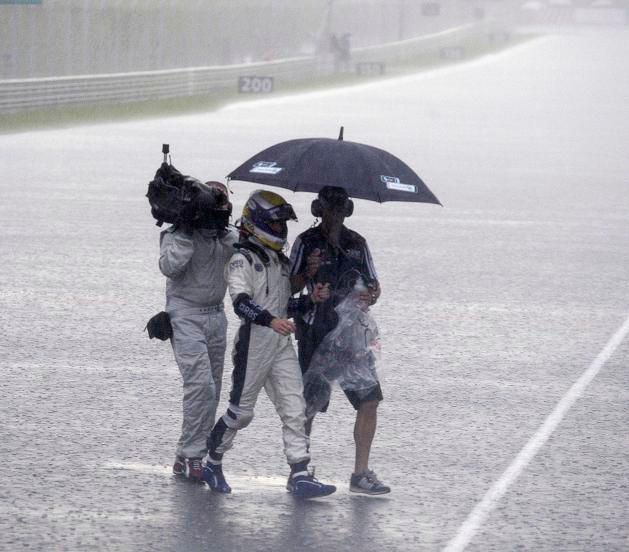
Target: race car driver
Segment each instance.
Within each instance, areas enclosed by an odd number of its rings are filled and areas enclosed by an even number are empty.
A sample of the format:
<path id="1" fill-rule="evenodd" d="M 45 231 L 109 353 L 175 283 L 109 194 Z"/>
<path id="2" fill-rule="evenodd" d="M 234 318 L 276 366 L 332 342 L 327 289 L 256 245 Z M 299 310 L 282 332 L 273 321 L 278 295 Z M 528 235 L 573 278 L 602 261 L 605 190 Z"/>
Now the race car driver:
<path id="1" fill-rule="evenodd" d="M 235 435 L 252 421 L 257 398 L 263 387 L 276 409 L 282 422 L 284 449 L 290 469 L 287 490 L 298 498 L 322 497 L 334 493 L 337 487 L 319 482 L 309 470 L 309 439 L 305 431 L 305 405 L 301 373 L 290 335 L 296 329 L 288 314 L 298 308 L 297 299 L 290 300 L 289 261 L 282 251 L 286 243 L 288 220 L 297 220 L 293 208 L 279 195 L 269 191 L 259 190 L 251 194 L 243 210 L 241 221 L 241 242 L 235 246 L 239 251 L 234 254 L 224 270 L 235 311 L 241 320 L 232 355 L 234 365 L 228 409 L 216 423 L 208 439 L 208 456 L 204 472 L 204 478 L 212 490 L 223 493 L 232 492 L 222 472 L 223 454 L 232 447 Z M 320 287 L 306 300 L 323 301 L 326 290 Z"/>

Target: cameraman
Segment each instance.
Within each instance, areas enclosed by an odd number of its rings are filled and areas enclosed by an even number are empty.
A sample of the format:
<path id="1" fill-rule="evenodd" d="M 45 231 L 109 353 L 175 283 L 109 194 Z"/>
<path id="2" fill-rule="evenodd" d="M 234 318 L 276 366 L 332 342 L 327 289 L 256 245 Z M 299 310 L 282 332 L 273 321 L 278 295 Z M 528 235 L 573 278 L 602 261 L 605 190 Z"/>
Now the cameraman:
<path id="1" fill-rule="evenodd" d="M 181 434 L 177 446 L 173 473 L 195 481 L 202 481 L 202 459 L 206 454 L 206 438 L 213 426 L 220 393 L 225 355 L 227 322 L 223 307 L 226 285 L 223 273 L 226 262 L 234 252 L 233 245 L 239 239 L 235 228 L 228 225 L 232 207 L 228 197 L 228 189 L 223 183 L 211 181 L 204 184 L 197 181 L 195 185 L 198 193 L 187 211 L 182 224 L 173 225 L 161 233 L 159 268 L 167 278 L 166 291 L 166 307 L 172 327 L 171 343 L 183 382 L 183 420 Z"/>

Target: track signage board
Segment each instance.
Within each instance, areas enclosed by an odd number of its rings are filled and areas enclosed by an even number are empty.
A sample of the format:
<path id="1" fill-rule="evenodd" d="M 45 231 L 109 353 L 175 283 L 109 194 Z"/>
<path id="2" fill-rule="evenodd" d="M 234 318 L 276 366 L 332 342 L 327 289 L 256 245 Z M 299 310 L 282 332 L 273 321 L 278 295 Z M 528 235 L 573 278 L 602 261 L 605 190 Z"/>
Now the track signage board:
<path id="1" fill-rule="evenodd" d="M 273 92 L 274 84 L 274 78 L 267 76 L 240 76 L 238 79 L 238 93 L 269 93 Z"/>

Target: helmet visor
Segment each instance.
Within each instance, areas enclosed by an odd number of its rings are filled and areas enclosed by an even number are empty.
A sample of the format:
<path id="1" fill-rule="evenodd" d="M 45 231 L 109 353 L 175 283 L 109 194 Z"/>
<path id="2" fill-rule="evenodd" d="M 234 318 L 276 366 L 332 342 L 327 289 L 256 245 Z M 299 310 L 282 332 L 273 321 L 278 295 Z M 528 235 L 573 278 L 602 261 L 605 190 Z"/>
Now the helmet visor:
<path id="1" fill-rule="evenodd" d="M 269 221 L 278 221 L 297 220 L 296 215 L 291 205 L 287 203 L 284 203 L 273 207 L 268 210 L 266 214 Z"/>

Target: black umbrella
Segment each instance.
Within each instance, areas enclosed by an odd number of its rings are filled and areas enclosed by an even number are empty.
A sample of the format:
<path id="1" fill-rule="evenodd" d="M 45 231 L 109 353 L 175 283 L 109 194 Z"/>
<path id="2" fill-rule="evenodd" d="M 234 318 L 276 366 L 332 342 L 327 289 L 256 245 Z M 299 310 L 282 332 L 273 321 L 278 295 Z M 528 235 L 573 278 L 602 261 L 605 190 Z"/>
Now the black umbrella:
<path id="1" fill-rule="evenodd" d="M 368 145 L 343 140 L 343 126 L 338 139 L 320 138 L 296 139 L 278 143 L 256 154 L 228 175 L 228 179 L 252 182 L 298 191 L 317 192 L 326 185 L 344 187 L 350 197 L 382 202 L 389 201 L 420 202 L 442 204 L 413 170 L 400 159 L 385 151 Z"/>

